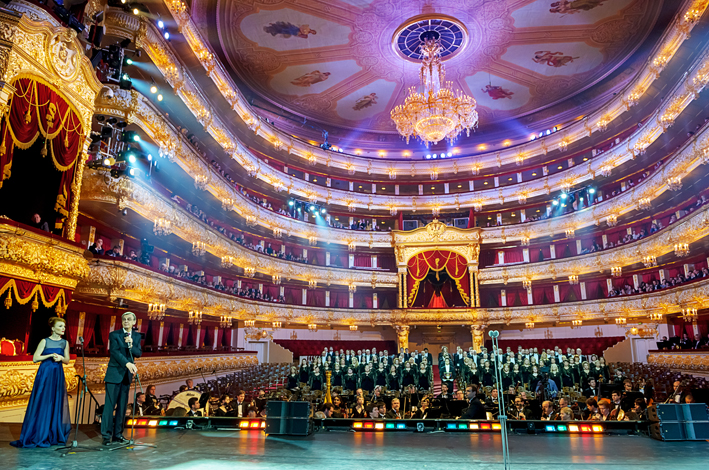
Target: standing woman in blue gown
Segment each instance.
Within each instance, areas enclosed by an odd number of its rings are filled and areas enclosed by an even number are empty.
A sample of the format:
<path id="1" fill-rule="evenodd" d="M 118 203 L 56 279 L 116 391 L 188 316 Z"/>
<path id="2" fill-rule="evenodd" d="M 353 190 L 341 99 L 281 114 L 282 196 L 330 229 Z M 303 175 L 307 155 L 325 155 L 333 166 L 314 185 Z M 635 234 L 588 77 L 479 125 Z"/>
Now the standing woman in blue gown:
<path id="1" fill-rule="evenodd" d="M 48 320 L 52 333 L 48 338 L 41 340 L 33 357 L 33 363 L 41 362 L 34 380 L 33 387 L 26 411 L 19 440 L 11 442 L 11 446 L 28 448 L 41 447 L 48 447 L 52 445 L 64 445 L 69 437 L 71 426 L 63 364 L 69 363 L 70 359 L 68 342 L 61 338 L 65 331 L 65 321 L 57 317 L 53 317 Z"/>

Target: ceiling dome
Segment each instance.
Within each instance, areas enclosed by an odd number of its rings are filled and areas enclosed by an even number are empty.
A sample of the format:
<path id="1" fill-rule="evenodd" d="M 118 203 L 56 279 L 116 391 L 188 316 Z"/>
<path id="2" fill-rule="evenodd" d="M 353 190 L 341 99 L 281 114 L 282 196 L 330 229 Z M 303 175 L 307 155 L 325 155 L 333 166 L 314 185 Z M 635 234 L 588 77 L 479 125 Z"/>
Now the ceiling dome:
<path id="1" fill-rule="evenodd" d="M 568 100 L 604 79 L 631 57 L 655 25 L 664 2 L 649 0 L 502 0 L 497 1 L 463 0 L 458 2 L 370 0 L 310 1 L 198 0 L 192 4 L 192 14 L 236 80 L 274 113 L 293 115 L 296 119 L 279 121 L 279 127 L 303 138 L 320 139 L 320 129 L 328 130 L 331 140 L 349 148 L 369 142 L 382 146 L 405 148 L 390 117 L 390 110 L 403 101 L 408 88 L 420 82 L 416 42 L 423 31 L 436 31 L 445 47 L 446 80 L 477 100 L 482 133 L 458 143 L 463 146 L 479 143 L 480 137 L 502 128 L 501 123 L 516 122 L 520 135 L 529 134 L 528 124 L 543 119 L 572 119 L 600 104 L 590 98 Z M 600 92 L 609 94 L 632 77 L 632 67 Z"/>

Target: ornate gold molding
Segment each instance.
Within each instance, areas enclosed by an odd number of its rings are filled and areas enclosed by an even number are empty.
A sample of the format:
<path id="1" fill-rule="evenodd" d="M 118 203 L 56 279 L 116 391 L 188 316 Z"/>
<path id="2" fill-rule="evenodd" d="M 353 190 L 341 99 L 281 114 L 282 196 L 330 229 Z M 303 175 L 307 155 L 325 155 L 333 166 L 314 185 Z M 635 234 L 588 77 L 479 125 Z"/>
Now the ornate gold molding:
<path id="1" fill-rule="evenodd" d="M 495 267 L 480 269 L 479 274 L 479 280 L 481 284 L 495 284 L 513 282 L 532 281 L 544 279 L 562 279 L 571 275 L 580 275 L 598 272 L 609 271 L 611 266 L 619 266 L 624 267 L 643 262 L 643 257 L 650 255 L 657 257 L 674 251 L 674 245 L 678 243 L 685 243 L 690 244 L 709 236 L 709 209 L 705 205 L 702 209 L 687 215 L 680 221 L 661 231 L 634 242 L 598 252 L 581 255 L 570 258 L 503 267 Z"/>
<path id="2" fill-rule="evenodd" d="M 563 141 L 567 144 L 587 137 L 590 133 L 600 130 L 601 118 L 611 121 L 617 118 L 638 100 L 649 88 L 686 39 L 708 6 L 704 0 L 685 0 L 677 16 L 651 54 L 652 59 L 621 92 L 601 109 L 580 122 L 571 125 L 563 131 L 525 145 L 521 148 L 507 149 L 478 156 L 438 162 L 440 173 L 458 174 L 458 167 L 467 171 L 474 166 L 482 168 L 492 168 L 514 163 L 521 152 L 527 158 L 545 155 L 549 149 L 558 149 Z M 289 152 L 308 161 L 314 159 L 329 166 L 344 169 L 352 168 L 358 172 L 385 176 L 391 171 L 403 174 L 408 173 L 410 162 L 386 161 L 341 155 L 334 152 L 327 152 L 297 140 L 259 119 L 230 77 L 225 68 L 190 17 L 187 5 L 181 0 L 164 0 L 191 49 L 228 104 L 236 113 L 255 133 L 271 143 L 278 143 Z M 170 48 L 165 42 L 161 49 Z"/>
<path id="3" fill-rule="evenodd" d="M 91 128 L 95 97 L 102 86 L 95 74 L 89 58 L 84 54 L 84 47 L 77 37 L 74 30 L 62 27 L 60 23 L 40 7 L 21 0 L 14 0 L 7 8 L 22 14 L 20 20 L 6 13 L 0 15 L 0 40 L 13 45 L 9 48 L 4 48 L 0 43 L 0 81 L 8 84 L 21 76 L 34 76 L 54 85 L 75 106 L 87 135 Z M 84 165 L 88 157 L 86 153 L 88 141 L 84 145 L 84 151 L 77 164 L 76 174 L 72 187 L 73 197 L 66 229 L 66 236 L 71 239 L 75 233 L 80 195 L 80 184 Z M 10 95 L 9 89 L 0 92 L 0 101 L 5 108 L 0 110 L 4 112 Z"/>
<path id="4" fill-rule="evenodd" d="M 709 306 L 709 279 L 690 283 L 673 288 L 646 294 L 585 301 L 518 307 L 442 309 L 438 310 L 418 309 L 351 309 L 311 307 L 251 301 L 200 287 L 120 261 L 98 260 L 92 264 L 89 278 L 77 285 L 76 296 L 93 298 L 103 301 L 120 297 L 130 301 L 147 304 L 159 301 L 166 304 L 169 309 L 184 312 L 197 309 L 216 319 L 223 315 L 242 320 L 251 319 L 270 323 L 274 321 L 305 326 L 310 323 L 348 326 L 352 324 L 367 325 L 397 324 L 402 325 L 427 324 L 492 324 L 521 325 L 529 321 L 552 324 L 577 319 L 586 321 L 612 322 L 615 317 L 625 317 L 629 323 L 636 321 L 646 321 L 651 313 L 670 314 L 677 313 L 687 307 L 704 308 Z"/>
<path id="5" fill-rule="evenodd" d="M 190 243 L 201 240 L 205 245 L 205 250 L 220 259 L 230 257 L 233 265 L 253 267 L 257 271 L 267 275 L 279 274 L 288 279 L 296 279 L 304 282 L 315 280 L 322 285 L 371 285 L 384 288 L 395 288 L 397 284 L 396 273 L 374 271 L 352 270 L 330 267 L 320 267 L 281 259 L 254 251 L 232 241 L 195 218 L 148 186 L 137 180 L 126 178 L 114 179 L 104 170 L 87 170 L 84 180 L 83 200 L 101 201 L 116 204 L 121 208 L 129 208 L 153 223 L 156 219 L 164 219 L 170 221 L 173 234 Z"/>
<path id="6" fill-rule="evenodd" d="M 391 232 L 394 246 L 395 245 L 397 264 L 400 268 L 404 268 L 410 259 L 419 253 L 432 250 L 445 250 L 454 252 L 464 257 L 470 267 L 477 266 L 480 250 L 481 228 L 464 229 L 448 226 L 436 219 L 425 226 L 411 231 L 403 231 L 395 230 Z"/>
<path id="7" fill-rule="evenodd" d="M 26 279 L 42 284 L 49 284 L 74 289 L 79 281 L 87 277 L 89 273 L 88 263 L 83 257 L 83 249 L 57 239 L 48 237 L 7 224 L 0 224 L 0 274 L 10 277 Z"/>
<path id="8" fill-rule="evenodd" d="M 33 387 L 35 377 L 40 364 L 30 361 L 3 362 L 0 368 L 0 409 L 13 407 L 24 406 L 27 404 Z M 78 386 L 78 379 L 76 376 L 75 361 L 71 360 L 68 364 L 64 365 L 63 369 L 67 386 L 67 390 L 72 390 Z"/>
<path id="9" fill-rule="evenodd" d="M 290 177 L 285 173 L 265 164 L 245 146 L 229 128 L 223 118 L 214 114 L 216 108 L 194 83 L 196 82 L 154 25 L 145 26 L 144 48 L 158 68 L 166 77 L 172 86 L 179 82 L 177 93 L 196 118 L 234 160 L 255 177 L 275 187 L 288 187 L 289 192 L 312 201 L 371 210 L 387 210 L 392 207 L 405 208 L 410 204 L 410 196 L 368 195 L 328 188 Z M 593 179 L 611 159 L 614 167 L 633 159 L 659 137 L 704 87 L 709 79 L 709 74 L 699 72 L 700 66 L 683 81 L 678 84 L 665 102 L 669 104 L 661 108 L 622 146 L 613 150 L 603 158 L 595 158 L 589 162 L 547 177 L 517 185 L 460 194 L 446 194 L 433 197 L 419 197 L 420 209 L 458 210 L 463 207 L 498 205 L 501 200 L 517 200 L 522 193 L 527 198 L 546 195 L 551 191 L 561 190 L 568 185 L 580 184 Z M 111 9 L 105 20 L 110 32 L 119 35 L 127 35 L 146 24 L 130 13 Z M 598 131 L 600 116 L 591 115 L 584 120 L 585 128 L 579 122 L 562 132 L 567 140 L 585 137 L 589 122 L 591 131 Z M 271 129 L 263 136 L 278 149 L 286 149 L 293 154 L 298 142 Z M 604 120 L 609 120 L 618 116 L 628 109 L 619 96 L 602 110 Z M 521 153 L 528 159 L 526 146 L 497 152 L 494 159 L 498 166 L 502 164 L 501 153 L 509 154 L 509 162 L 515 161 Z M 403 163 L 378 161 L 377 165 L 386 166 L 386 172 L 394 165 L 409 166 L 409 162 Z M 656 75 L 647 70 L 641 76 L 654 79 Z M 526 145 L 545 148 L 547 144 L 535 142 Z M 341 167 L 345 169 L 355 165 L 349 159 Z M 307 158 L 313 155 L 314 149 L 308 144 Z M 212 64 L 217 60 L 211 52 L 207 60 Z M 453 160 L 443 160 L 440 164 L 453 165 Z M 700 60 L 709 65 L 709 54 Z M 372 160 L 367 164 L 367 172 L 371 174 Z M 256 128 L 257 133 L 267 126 L 259 124 Z M 563 136 L 555 134 L 551 139 L 561 140 Z M 255 117 L 247 117 L 244 121 L 251 122 Z M 692 92 L 688 91 L 688 84 L 692 84 Z M 456 159 L 456 165 L 461 165 L 461 159 Z M 212 68 L 212 76 L 219 72 Z M 334 158 L 345 158 L 337 153 Z M 176 4 L 168 1 L 168 7 Z"/>
<path id="10" fill-rule="evenodd" d="M 216 371 L 220 373 L 242 369 L 248 366 L 258 364 L 256 353 L 248 352 L 238 352 L 236 353 L 227 353 L 196 355 L 154 356 L 137 358 L 135 362 L 138 369 L 144 386 L 178 380 L 181 378 L 194 376 L 198 374 L 198 368 L 211 371 Z M 92 357 L 86 359 L 86 367 L 87 383 L 93 393 L 104 393 L 104 388 L 103 382 L 109 357 Z M 76 364 L 77 373 L 82 376 L 83 370 L 81 364 Z"/>
<path id="11" fill-rule="evenodd" d="M 706 373 L 709 369 L 709 353 L 704 351 L 694 351 L 690 353 L 683 353 L 667 351 L 659 351 L 655 352 L 650 352 L 648 356 L 648 363 L 651 364 L 668 367 L 672 369 L 677 369 L 690 372 L 699 372 Z"/>

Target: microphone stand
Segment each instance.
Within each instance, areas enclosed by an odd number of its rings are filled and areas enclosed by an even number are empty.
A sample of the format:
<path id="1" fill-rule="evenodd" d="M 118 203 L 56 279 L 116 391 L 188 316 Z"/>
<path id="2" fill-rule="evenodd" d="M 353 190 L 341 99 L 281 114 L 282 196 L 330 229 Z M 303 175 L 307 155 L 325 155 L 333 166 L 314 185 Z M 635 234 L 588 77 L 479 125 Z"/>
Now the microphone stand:
<path id="1" fill-rule="evenodd" d="M 131 413 L 131 427 L 130 438 L 127 443 L 112 447 L 107 450 L 112 451 L 119 449 L 134 450 L 136 446 L 157 448 L 157 445 L 137 442 L 134 441 L 135 420 L 135 414 L 137 406 L 137 388 L 140 384 L 141 393 L 145 393 L 143 391 L 142 382 L 141 384 L 138 372 L 136 372 L 134 382 L 134 394 Z M 128 349 L 130 357 L 132 363 L 135 364 L 135 360 L 132 353 L 132 342 L 130 347 Z M 125 420 L 125 415 L 120 418 Z M 131 333 L 131 339 L 132 337 L 132 331 Z M 118 420 L 118 417 L 114 418 Z"/>
<path id="2" fill-rule="evenodd" d="M 81 445 L 78 444 L 79 418 L 80 409 L 82 418 L 85 396 L 88 391 L 86 379 L 85 354 L 84 351 L 84 341 L 83 337 L 79 337 L 81 347 L 83 375 L 76 375 L 80 380 L 78 397 L 75 406 L 74 439 L 64 447 L 54 449 L 62 452 L 61 457 L 64 457 L 69 454 L 74 454 L 76 450 L 89 451 L 97 451 L 102 449 L 93 447 Z"/>
<path id="3" fill-rule="evenodd" d="M 505 407 L 504 398 L 500 399 L 502 396 L 502 377 L 501 368 L 499 362 L 499 356 L 495 353 L 495 378 L 497 383 L 496 385 L 498 392 L 498 408 L 499 412 L 498 417 L 501 427 L 502 448 L 504 469 L 507 470 L 510 468 L 510 464 L 509 445 L 508 440 Z M 492 342 L 493 350 L 496 351 L 499 349 L 499 344 L 498 340 L 499 332 L 495 330 L 489 332 Z"/>

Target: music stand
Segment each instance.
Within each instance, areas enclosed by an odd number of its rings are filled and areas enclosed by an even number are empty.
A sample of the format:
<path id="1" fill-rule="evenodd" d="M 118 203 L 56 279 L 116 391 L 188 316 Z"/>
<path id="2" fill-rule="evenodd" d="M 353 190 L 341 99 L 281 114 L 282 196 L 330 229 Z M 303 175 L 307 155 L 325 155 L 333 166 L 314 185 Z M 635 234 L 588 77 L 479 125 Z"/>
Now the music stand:
<path id="1" fill-rule="evenodd" d="M 85 397 L 88 390 L 86 379 L 85 354 L 84 351 L 84 341 L 83 337 L 79 337 L 82 357 L 82 367 L 83 375 L 76 375 L 80 381 L 79 388 L 80 388 L 77 401 L 75 405 L 74 439 L 64 447 L 54 449 L 62 452 L 61 457 L 63 457 L 78 450 L 85 451 L 97 451 L 101 450 L 100 448 L 81 445 L 78 444 L 78 436 L 79 414 L 80 410 L 83 410 Z"/>

